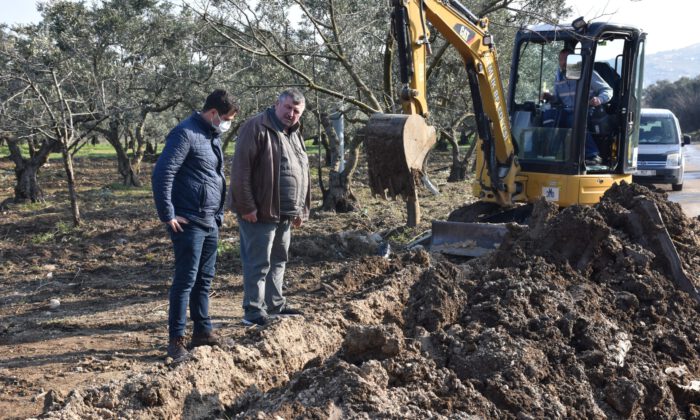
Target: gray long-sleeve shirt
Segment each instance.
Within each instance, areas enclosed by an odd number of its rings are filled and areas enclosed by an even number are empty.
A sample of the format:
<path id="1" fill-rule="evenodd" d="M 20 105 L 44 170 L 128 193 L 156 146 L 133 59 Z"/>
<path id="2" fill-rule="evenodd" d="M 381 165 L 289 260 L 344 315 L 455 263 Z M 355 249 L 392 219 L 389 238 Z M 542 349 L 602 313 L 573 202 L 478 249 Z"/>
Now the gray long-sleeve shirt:
<path id="1" fill-rule="evenodd" d="M 556 74 L 553 92 L 554 96 L 562 103 L 565 108 L 569 109 L 573 109 L 576 92 L 577 80 L 567 80 L 559 69 Z M 594 97 L 598 97 L 603 105 L 612 99 L 613 94 L 613 90 L 597 72 L 593 71 L 588 98 L 589 100 Z"/>

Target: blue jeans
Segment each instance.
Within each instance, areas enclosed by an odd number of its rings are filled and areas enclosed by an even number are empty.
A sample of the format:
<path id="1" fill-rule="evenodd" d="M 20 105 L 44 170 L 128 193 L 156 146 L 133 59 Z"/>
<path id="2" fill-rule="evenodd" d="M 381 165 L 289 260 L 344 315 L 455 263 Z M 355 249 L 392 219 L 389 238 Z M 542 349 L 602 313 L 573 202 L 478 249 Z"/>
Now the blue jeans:
<path id="1" fill-rule="evenodd" d="M 184 231 L 176 233 L 168 228 L 173 245 L 175 257 L 175 272 L 169 294 L 169 335 L 171 339 L 184 336 L 186 323 L 187 307 L 189 302 L 190 316 L 193 322 L 193 334 L 198 335 L 209 334 L 212 330 L 211 320 L 209 316 L 209 294 L 212 281 L 214 277 L 219 233 L 218 227 L 203 227 L 191 222 L 187 224 L 181 224 Z"/>
<path id="2" fill-rule="evenodd" d="M 291 224 L 288 219 L 277 223 L 250 223 L 238 217 L 240 236 L 240 251 L 243 268 L 243 281 L 244 293 L 243 300 L 244 318 L 250 320 L 280 311 L 286 305 L 286 299 L 283 295 L 283 281 L 286 264 L 288 260 L 288 251 L 291 235 Z"/>

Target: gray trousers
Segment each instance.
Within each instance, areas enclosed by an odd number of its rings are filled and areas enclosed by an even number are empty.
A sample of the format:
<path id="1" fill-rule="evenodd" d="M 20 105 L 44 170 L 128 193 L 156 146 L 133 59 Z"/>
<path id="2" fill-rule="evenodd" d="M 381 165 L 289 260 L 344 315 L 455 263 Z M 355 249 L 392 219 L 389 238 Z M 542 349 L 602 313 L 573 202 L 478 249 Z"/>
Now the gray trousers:
<path id="1" fill-rule="evenodd" d="M 244 293 L 243 300 L 244 318 L 250 320 L 280 311 L 287 302 L 282 290 L 285 267 L 288 260 L 288 251 L 291 234 L 291 222 L 287 220 L 276 223 L 250 223 L 238 217 L 240 237 L 240 252 L 243 269 L 243 283 Z"/>

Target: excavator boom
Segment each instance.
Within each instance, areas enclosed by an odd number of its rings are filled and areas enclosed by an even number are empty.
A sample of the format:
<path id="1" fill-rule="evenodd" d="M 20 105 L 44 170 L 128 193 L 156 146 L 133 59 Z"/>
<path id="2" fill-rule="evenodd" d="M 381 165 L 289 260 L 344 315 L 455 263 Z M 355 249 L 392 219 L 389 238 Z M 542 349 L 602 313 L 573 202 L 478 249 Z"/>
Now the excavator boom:
<path id="1" fill-rule="evenodd" d="M 400 96 L 403 114 L 383 114 L 372 116 L 364 130 L 365 144 L 368 158 L 371 190 L 376 195 L 393 197 L 400 195 L 409 202 L 417 202 L 416 185 L 421 176 L 425 157 L 435 141 L 435 130 L 426 121 L 429 116 L 426 85 L 426 58 L 430 52 L 430 35 L 425 22 L 430 22 L 457 50 L 464 60 L 469 77 L 479 137 L 483 143 L 484 157 L 478 170 L 483 173 L 482 188 L 491 199 L 503 207 L 511 206 L 519 189 L 516 185 L 516 178 L 519 168 L 512 140 L 508 113 L 494 45 L 488 31 L 488 20 L 478 18 L 456 0 L 393 0 L 392 24 L 397 43 L 402 86 Z M 418 222 L 411 219 L 411 206 L 409 206 L 409 226 Z"/>

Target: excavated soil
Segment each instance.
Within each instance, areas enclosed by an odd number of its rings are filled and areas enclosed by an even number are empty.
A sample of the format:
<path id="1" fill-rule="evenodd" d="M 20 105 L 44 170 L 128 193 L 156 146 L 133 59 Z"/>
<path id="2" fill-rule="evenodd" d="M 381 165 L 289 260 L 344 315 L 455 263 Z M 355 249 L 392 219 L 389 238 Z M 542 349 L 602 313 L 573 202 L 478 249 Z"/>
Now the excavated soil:
<path id="1" fill-rule="evenodd" d="M 117 340 L 129 331 L 131 341 L 121 341 L 121 352 L 81 353 L 77 364 L 68 355 L 51 366 L 77 366 L 103 374 L 61 389 L 68 382 L 45 377 L 43 393 L 34 396 L 42 407 L 35 416 L 53 419 L 114 418 L 272 418 L 364 418 L 700 418 L 700 304 L 674 282 L 673 263 L 663 249 L 662 231 L 648 211 L 650 202 L 656 207 L 679 254 L 682 270 L 697 288 L 700 269 L 700 223 L 685 217 L 677 204 L 669 202 L 663 192 L 626 184 L 611 189 L 598 206 L 573 207 L 558 211 L 545 202 L 537 202 L 528 226 L 513 225 L 499 250 L 472 260 L 447 257 L 420 249 L 404 249 L 396 242 L 387 258 L 374 255 L 379 240 L 417 233 L 403 231 L 370 209 L 363 217 L 327 223 L 334 215 L 315 213 L 310 224 L 294 235 L 287 294 L 307 315 L 280 319 L 263 328 L 240 327 L 240 262 L 225 257 L 219 267 L 219 288 L 211 306 L 226 343 L 220 348 L 198 347 L 190 360 L 177 364 L 162 358 L 165 333 L 162 304 L 166 302 L 168 266 L 166 239 L 153 239 L 146 244 L 164 256 L 143 258 L 129 268 L 129 287 L 141 289 L 148 310 L 138 324 L 114 302 L 114 308 L 91 318 L 95 332 L 109 323 Z M 13 318 L 0 334 L 3 347 L 18 350 L 24 342 L 52 341 L 52 336 L 26 338 L 24 327 L 32 326 L 50 331 L 69 329 L 91 346 L 90 311 L 77 318 L 39 319 L 43 296 L 35 289 L 27 309 L 8 297 L 2 316 Z M 158 237 L 157 222 L 145 222 L 112 234 L 94 233 L 81 251 L 98 259 L 103 253 L 119 260 L 120 249 L 113 241 L 148 230 L 148 237 Z M 122 271 L 103 260 L 103 269 L 90 271 L 90 281 L 61 277 L 78 305 L 83 290 L 99 296 L 99 278 L 107 288 Z M 4 393 L 11 392 L 12 381 L 30 393 L 41 379 L 26 380 L 13 373 L 34 358 L 3 360 Z M 20 259 L 6 244 L 2 251 L 6 259 Z M 227 234 L 224 243 L 235 243 L 235 231 Z M 133 311 L 135 296 L 129 296 L 127 312 Z M 132 273 L 139 269 L 143 279 L 140 283 Z"/>

